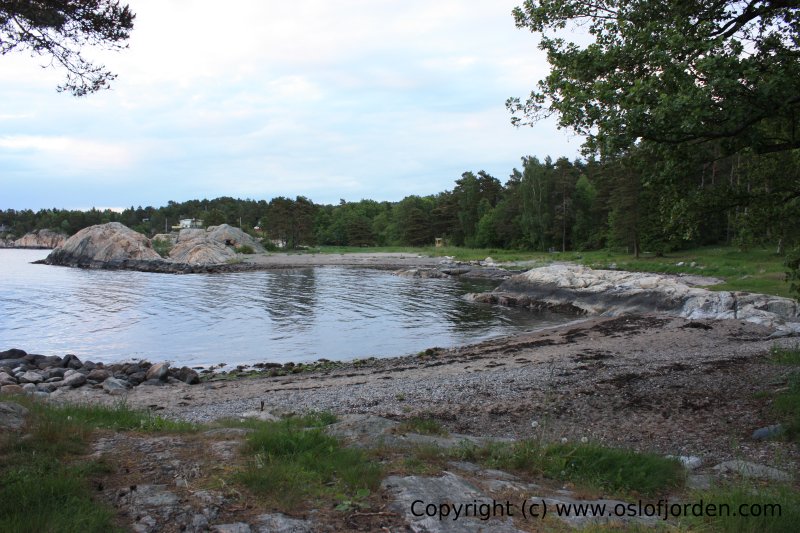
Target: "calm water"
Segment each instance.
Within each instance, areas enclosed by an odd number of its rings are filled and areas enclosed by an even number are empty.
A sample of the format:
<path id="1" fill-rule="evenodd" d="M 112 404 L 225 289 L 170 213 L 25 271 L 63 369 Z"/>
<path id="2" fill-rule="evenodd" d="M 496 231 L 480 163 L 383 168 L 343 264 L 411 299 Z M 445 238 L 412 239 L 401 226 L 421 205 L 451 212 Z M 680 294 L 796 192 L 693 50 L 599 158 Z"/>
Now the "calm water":
<path id="1" fill-rule="evenodd" d="M 494 336 L 565 322 L 567 318 L 465 302 L 461 297 L 464 293 L 492 290 L 493 284 L 444 280 L 406 279 L 376 269 L 318 268 L 227 274 L 170 275 L 122 271 L 93 271 L 28 264 L 47 255 L 47 250 L 0 250 L 0 350 L 17 347 L 29 352 L 57 355 L 73 352 L 82 358 L 105 362 L 141 358 L 195 365 L 301 361 L 391 356 L 412 353 L 434 346 L 444 347 L 471 343 Z"/>

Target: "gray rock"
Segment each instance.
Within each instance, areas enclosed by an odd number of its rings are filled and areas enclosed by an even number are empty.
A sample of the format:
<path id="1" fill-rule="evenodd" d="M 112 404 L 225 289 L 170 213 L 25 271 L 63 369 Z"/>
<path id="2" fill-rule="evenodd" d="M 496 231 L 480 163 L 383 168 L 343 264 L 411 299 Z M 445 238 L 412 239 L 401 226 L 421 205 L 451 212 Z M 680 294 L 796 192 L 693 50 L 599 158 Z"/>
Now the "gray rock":
<path id="1" fill-rule="evenodd" d="M 194 370 L 186 366 L 184 366 L 178 371 L 177 376 L 178 379 L 183 382 L 191 385 L 200 383 L 200 378 L 198 373 Z"/>
<path id="2" fill-rule="evenodd" d="M 254 429 L 250 428 L 216 428 L 203 432 L 203 435 L 210 436 L 233 437 L 243 437 L 255 431 Z"/>
<path id="3" fill-rule="evenodd" d="M 251 533 L 251 529 L 249 524 L 242 522 L 237 523 L 214 525 L 211 526 L 210 531 L 214 533 Z"/>
<path id="4" fill-rule="evenodd" d="M 17 380 L 12 376 L 9 374 L 5 372 L 0 372 L 0 386 L 5 385 L 13 385 L 17 384 Z"/>
<path id="5" fill-rule="evenodd" d="M 127 380 L 133 385 L 135 386 L 140 384 L 146 380 L 146 373 L 142 371 L 127 375 Z"/>
<path id="6" fill-rule="evenodd" d="M 31 383 L 35 384 L 44 381 L 42 374 L 38 372 L 32 371 L 27 371 L 18 377 L 19 382 L 23 384 L 27 383 Z"/>
<path id="7" fill-rule="evenodd" d="M 102 388 L 108 393 L 112 395 L 122 395 L 128 392 L 129 384 L 122 380 L 112 377 L 108 377 L 103 383 Z"/>
<path id="8" fill-rule="evenodd" d="M 27 354 L 24 350 L 13 348 L 8 350 L 0 352 L 0 360 L 20 359 L 24 358 Z"/>
<path id="9" fill-rule="evenodd" d="M 661 312 L 690 319 L 738 319 L 778 328 L 800 329 L 800 307 L 796 301 L 775 296 L 740 292 L 712 291 L 690 286 L 675 276 L 610 270 L 597 270 L 574 264 L 553 264 L 513 276 L 504 282 L 494 292 L 466 296 L 471 301 L 560 309 L 570 306 L 577 313 L 617 316 L 628 313 Z"/>
<path id="10" fill-rule="evenodd" d="M 25 419 L 29 413 L 28 409 L 14 402 L 0 402 L 0 428 L 8 430 L 17 430 L 23 427 L 25 423 Z"/>
<path id="11" fill-rule="evenodd" d="M 8 370 L 14 369 L 27 363 L 24 359 L 2 359 L 0 362 L 0 368 L 4 368 Z"/>
<path id="12" fill-rule="evenodd" d="M 488 531 L 503 533 L 520 533 L 508 515 L 501 516 L 497 513 L 486 521 L 474 516 L 463 516 L 466 504 L 492 504 L 493 500 L 460 477 L 450 472 L 438 477 L 408 476 L 391 476 L 383 481 L 382 486 L 388 492 L 390 499 L 389 508 L 403 517 L 408 524 L 411 531 L 437 533 L 480 533 Z M 458 510 L 460 515 L 458 519 L 454 519 Z M 511 514 L 516 516 L 516 511 L 512 510 Z"/>
<path id="13" fill-rule="evenodd" d="M 92 380 L 98 382 L 103 382 L 110 377 L 111 377 L 111 373 L 107 370 L 104 369 L 94 368 L 86 375 L 87 379 Z"/>
<path id="14" fill-rule="evenodd" d="M 750 478 L 784 482 L 788 482 L 792 480 L 792 476 L 786 472 L 767 466 L 740 460 L 731 460 L 716 465 L 713 469 L 721 474 L 734 473 L 746 478 Z"/>
<path id="15" fill-rule="evenodd" d="M 32 394 L 37 390 L 35 384 L 31 383 L 27 383 L 22 385 L 22 388 L 23 392 L 27 393 Z"/>
<path id="16" fill-rule="evenodd" d="M 21 394 L 24 392 L 23 388 L 19 385 L 9 384 L 11 385 L 4 385 L 0 386 L 0 393 L 9 395 L 14 394 Z"/>
<path id="17" fill-rule="evenodd" d="M 87 382 L 86 376 L 80 373 L 76 372 L 67 376 L 66 376 L 62 382 L 64 387 L 65 386 L 76 388 L 83 385 Z"/>
<path id="18" fill-rule="evenodd" d="M 36 390 L 40 392 L 44 392 L 48 394 L 51 393 L 58 388 L 55 384 L 51 383 L 40 383 L 36 384 Z"/>
<path id="19" fill-rule="evenodd" d="M 169 369 L 169 362 L 160 362 L 162 363 L 157 363 L 151 366 L 146 373 L 146 380 L 154 380 L 165 381 L 168 375 Z"/>
<path id="20" fill-rule="evenodd" d="M 179 502 L 179 497 L 175 494 L 166 489 L 166 485 L 138 485 L 135 490 L 129 493 L 131 500 L 139 505 L 150 508 L 156 508 L 171 507 L 175 505 Z"/>
<path id="21" fill-rule="evenodd" d="M 55 368 L 50 368 L 43 372 L 43 376 L 46 381 L 50 379 L 58 377 L 59 378 L 63 378 L 66 372 L 66 368 L 53 367 Z"/>
<path id="22" fill-rule="evenodd" d="M 273 513 L 271 514 L 264 514 L 255 518 L 256 526 L 257 533 L 310 533 L 314 530 L 310 521 L 288 517 L 280 513 Z"/>
<path id="23" fill-rule="evenodd" d="M 78 357 L 73 354 L 68 354 L 62 359 L 61 366 L 63 368 L 68 368 L 73 370 L 78 369 L 82 367 L 82 363 Z"/>
<path id="24" fill-rule="evenodd" d="M 777 424 L 758 429 L 753 432 L 752 437 L 753 440 L 767 440 L 779 436 L 783 433 L 783 427 L 781 424 Z"/>

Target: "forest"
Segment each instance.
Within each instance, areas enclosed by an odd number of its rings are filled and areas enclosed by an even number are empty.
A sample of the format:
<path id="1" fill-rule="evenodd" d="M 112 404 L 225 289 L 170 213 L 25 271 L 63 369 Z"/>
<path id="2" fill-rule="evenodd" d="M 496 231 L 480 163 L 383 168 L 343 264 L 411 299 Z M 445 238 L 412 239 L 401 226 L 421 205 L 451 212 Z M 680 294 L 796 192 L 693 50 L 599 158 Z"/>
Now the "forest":
<path id="1" fill-rule="evenodd" d="M 237 199 L 226 197 L 209 200 L 170 201 L 163 207 L 131 207 L 121 212 L 92 210 L 84 211 L 57 209 L 0 211 L 0 223 L 15 237 L 36 229 L 49 228 L 72 234 L 89 225 L 118 221 L 151 237 L 184 218 L 201 218 L 206 226 L 227 223 L 261 235 L 268 240 L 284 241 L 289 249 L 317 245 L 375 246 L 402 245 L 416 246 L 431 245 L 438 236 L 453 246 L 549 251 L 595 250 L 605 248 L 626 251 L 635 256 L 643 252 L 658 254 L 689 247 L 712 244 L 771 247 L 781 256 L 796 247 L 800 238 L 800 200 L 795 191 L 800 171 L 798 150 L 759 155 L 745 151 L 719 158 L 687 150 L 680 159 L 660 157 L 658 146 L 643 145 L 616 159 L 601 162 L 593 158 L 575 160 L 523 157 L 520 167 L 512 170 L 504 183 L 483 171 L 462 173 L 452 189 L 426 196 L 410 195 L 397 202 L 369 200 L 343 201 L 336 205 L 320 205 L 307 198 Z"/>

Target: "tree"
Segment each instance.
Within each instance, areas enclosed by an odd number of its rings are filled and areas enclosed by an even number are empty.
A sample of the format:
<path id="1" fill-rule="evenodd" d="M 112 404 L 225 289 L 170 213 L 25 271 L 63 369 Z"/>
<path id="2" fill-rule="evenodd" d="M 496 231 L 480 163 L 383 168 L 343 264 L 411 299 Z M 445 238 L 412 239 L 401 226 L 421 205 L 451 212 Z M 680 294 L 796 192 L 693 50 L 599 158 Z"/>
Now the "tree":
<path id="1" fill-rule="evenodd" d="M 800 3 L 793 0 L 530 0 L 513 11 L 517 27 L 543 34 L 539 47 L 546 52 L 552 70 L 525 102 L 513 97 L 506 102 L 516 124 L 532 123 L 548 115 L 558 114 L 559 124 L 587 137 L 587 149 L 616 155 L 643 140 L 666 144 L 719 142 L 725 155 L 748 149 L 760 154 L 800 148 Z M 584 27 L 594 42 L 583 48 L 555 35 L 570 24 Z"/>
<path id="2" fill-rule="evenodd" d="M 30 51 L 32 55 L 49 57 L 49 66 L 57 65 L 66 70 L 66 82 L 58 87 L 58 91 L 69 91 L 77 97 L 106 88 L 117 77 L 102 65 L 95 65 L 83 56 L 82 49 L 87 46 L 113 50 L 128 48 L 125 42 L 129 37 L 135 16 L 128 5 L 121 5 L 117 0 L 54 0 L 48 1 L 26 0 L 0 0 L 0 56 L 15 51 Z"/>

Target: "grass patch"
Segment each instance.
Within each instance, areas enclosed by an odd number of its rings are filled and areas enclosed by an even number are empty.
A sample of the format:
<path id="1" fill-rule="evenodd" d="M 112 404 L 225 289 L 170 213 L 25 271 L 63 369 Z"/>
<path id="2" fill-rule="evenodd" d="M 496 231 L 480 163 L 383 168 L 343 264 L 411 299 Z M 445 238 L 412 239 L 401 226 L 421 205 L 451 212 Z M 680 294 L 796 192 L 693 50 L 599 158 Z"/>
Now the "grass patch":
<path id="1" fill-rule="evenodd" d="M 380 465 L 369 460 L 361 450 L 342 447 L 338 440 L 324 433 L 319 427 L 331 418 L 324 414 L 313 414 L 302 417 L 264 423 L 247 437 L 245 451 L 252 455 L 251 467 L 237 475 L 236 479 L 258 496 L 285 509 L 292 509 L 308 499 L 333 498 L 341 502 L 359 501 L 372 491 L 378 488 L 381 477 Z"/>
<path id="2" fill-rule="evenodd" d="M 757 488 L 745 485 L 737 485 L 701 492 L 693 493 L 687 502 L 698 502 L 702 501 L 704 505 L 715 504 L 719 516 L 687 517 L 680 520 L 681 525 L 690 526 L 692 530 L 731 533 L 791 533 L 796 531 L 800 522 L 800 493 L 788 487 Z"/>
<path id="3" fill-rule="evenodd" d="M 429 416 L 415 416 L 400 423 L 397 428 L 397 431 L 401 433 L 415 433 L 425 435 L 446 436 L 450 433 L 438 421 Z"/>
<path id="4" fill-rule="evenodd" d="M 237 254 L 250 254 L 250 255 L 255 253 L 255 251 L 252 246 L 248 245 L 242 245 L 234 248 L 234 249 Z"/>
<path id="5" fill-rule="evenodd" d="M 157 252 L 162 258 L 168 258 L 170 253 L 173 246 L 171 242 L 167 240 L 163 239 L 153 239 L 151 242 L 153 250 Z"/>
<path id="6" fill-rule="evenodd" d="M 586 488 L 597 489 L 623 495 L 637 494 L 645 496 L 655 496 L 683 486 L 685 479 L 685 473 L 679 461 L 654 454 L 604 447 L 596 444 L 544 444 L 536 440 L 525 440 L 512 443 L 495 443 L 483 447 L 463 446 L 450 452 L 460 459 L 480 462 L 490 467 L 513 471 L 531 476 L 541 476 L 562 481 L 569 481 Z"/>
<path id="7" fill-rule="evenodd" d="M 134 410 L 121 403 L 113 407 L 89 405 L 54 405 L 38 402 L 26 397 L 14 397 L 13 401 L 29 409 L 26 428 L 23 432 L 7 432 L 0 436 L 0 531 L 96 532 L 115 531 L 114 511 L 93 501 L 90 483 L 93 477 L 107 472 L 107 465 L 97 461 L 86 461 L 84 457 L 93 431 L 99 428 L 116 430 L 181 431 L 195 428 L 191 424 L 174 422 L 157 417 L 148 412 Z"/>
<path id="8" fill-rule="evenodd" d="M 796 344 L 792 347 L 784 347 L 777 345 L 773 346 L 770 351 L 770 360 L 775 363 L 782 364 L 800 366 L 800 345 Z"/>
<path id="9" fill-rule="evenodd" d="M 643 253 L 638 259 L 623 251 L 608 250 L 557 252 L 552 253 L 520 250 L 484 249 L 453 247 L 326 247 L 308 250 L 313 253 L 399 252 L 434 257 L 451 256 L 460 261 L 475 261 L 491 257 L 498 262 L 526 261 L 541 266 L 557 261 L 571 261 L 594 268 L 614 268 L 628 271 L 673 274 L 693 274 L 721 278 L 725 283 L 707 287 L 711 290 L 740 291 L 761 293 L 787 297 L 792 297 L 786 278 L 785 258 L 774 253 L 772 249 L 752 249 L 744 251 L 732 246 L 710 246 L 672 252 L 659 257 L 654 254 Z"/>
<path id="10" fill-rule="evenodd" d="M 800 441 L 800 372 L 798 368 L 800 364 L 800 347 L 796 344 L 792 347 L 783 347 L 776 345 L 770 349 L 770 359 L 774 364 L 789 365 L 792 369 L 787 376 L 787 386 L 775 395 L 772 402 L 772 410 L 781 421 L 784 428 L 784 436 L 788 439 L 794 441 Z"/>

